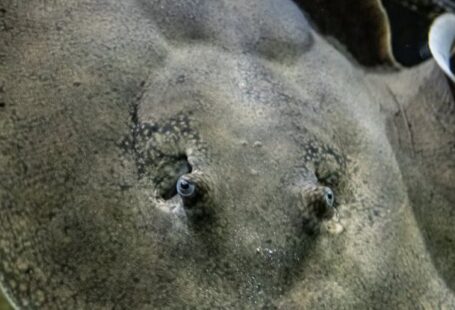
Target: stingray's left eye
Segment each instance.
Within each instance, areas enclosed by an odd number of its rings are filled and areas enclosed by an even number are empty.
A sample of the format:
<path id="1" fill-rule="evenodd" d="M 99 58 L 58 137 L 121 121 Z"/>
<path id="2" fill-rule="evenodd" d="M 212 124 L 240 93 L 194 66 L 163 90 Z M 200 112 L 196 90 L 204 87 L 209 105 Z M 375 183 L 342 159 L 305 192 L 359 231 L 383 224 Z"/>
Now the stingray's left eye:
<path id="1" fill-rule="evenodd" d="M 194 196 L 196 191 L 196 185 L 192 182 L 183 176 L 181 176 L 178 180 L 176 186 L 177 193 L 183 198 L 189 198 Z"/>
<path id="2" fill-rule="evenodd" d="M 190 211 L 191 216 L 194 218 L 199 216 L 208 214 L 210 208 L 208 208 L 211 204 L 206 202 L 210 195 L 208 195 L 210 186 L 209 186 L 207 181 L 206 176 L 197 171 L 192 173 L 181 175 L 176 183 L 176 193 L 180 196 L 183 206 L 186 211 Z"/>

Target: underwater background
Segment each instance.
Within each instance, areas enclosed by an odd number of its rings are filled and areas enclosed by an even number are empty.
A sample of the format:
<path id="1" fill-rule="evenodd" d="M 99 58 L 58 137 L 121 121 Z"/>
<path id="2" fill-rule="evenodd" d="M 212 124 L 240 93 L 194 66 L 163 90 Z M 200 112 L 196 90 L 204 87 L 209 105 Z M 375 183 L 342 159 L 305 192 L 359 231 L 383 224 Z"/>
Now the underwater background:
<path id="1" fill-rule="evenodd" d="M 1 293 L 0 291 L 0 310 L 8 310 L 12 309 L 9 305 L 5 299 L 5 298 Z"/>
<path id="2" fill-rule="evenodd" d="M 0 291 L 0 310 L 8 310 L 12 309 L 9 305 L 2 293 Z"/>

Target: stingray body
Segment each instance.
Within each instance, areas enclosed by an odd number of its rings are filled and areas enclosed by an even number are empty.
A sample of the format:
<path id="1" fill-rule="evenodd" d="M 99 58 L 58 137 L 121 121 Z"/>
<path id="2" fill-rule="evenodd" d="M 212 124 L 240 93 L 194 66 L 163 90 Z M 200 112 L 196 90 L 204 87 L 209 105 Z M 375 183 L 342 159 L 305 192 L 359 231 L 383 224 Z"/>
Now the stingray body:
<path id="1" fill-rule="evenodd" d="M 453 160 L 454 104 L 448 83 L 440 69 L 432 62 L 402 72 L 374 73 L 353 63 L 312 29 L 301 10 L 291 1 L 96 1 L 60 2 L 53 5 L 7 2 L 4 8 L 6 30 L 2 34 L 0 129 L 0 277 L 2 288 L 16 308 L 75 309 L 233 308 L 360 308 L 455 307 L 453 257 Z"/>

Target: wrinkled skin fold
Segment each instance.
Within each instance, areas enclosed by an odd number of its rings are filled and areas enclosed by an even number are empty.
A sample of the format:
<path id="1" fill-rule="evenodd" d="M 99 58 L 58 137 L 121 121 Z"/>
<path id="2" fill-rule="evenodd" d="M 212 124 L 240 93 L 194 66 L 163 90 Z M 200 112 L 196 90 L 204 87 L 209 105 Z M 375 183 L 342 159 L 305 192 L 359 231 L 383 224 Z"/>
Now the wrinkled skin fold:
<path id="1" fill-rule="evenodd" d="M 3 104 L 0 109 L 0 279 L 2 288 L 16 308 L 104 309 L 109 308 L 284 308 L 453 308 L 455 283 L 453 235 L 454 169 L 453 164 L 454 102 L 447 80 L 433 62 L 398 73 L 374 73 L 353 64 L 312 29 L 301 10 L 290 1 L 106 1 L 35 3 L 8 1 L 3 5 L 4 26 L 0 35 L 0 93 Z M 174 187 L 183 179 L 196 189 Z"/>

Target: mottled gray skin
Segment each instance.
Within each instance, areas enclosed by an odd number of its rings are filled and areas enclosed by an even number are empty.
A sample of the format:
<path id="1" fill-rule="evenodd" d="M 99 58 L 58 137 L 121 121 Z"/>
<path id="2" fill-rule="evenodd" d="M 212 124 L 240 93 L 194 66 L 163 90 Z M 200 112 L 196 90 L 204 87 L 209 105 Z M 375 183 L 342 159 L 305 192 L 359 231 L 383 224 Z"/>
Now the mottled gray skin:
<path id="1" fill-rule="evenodd" d="M 48 3 L 5 1 L 0 36 L 0 80 L 3 105 L 0 110 L 0 283 L 16 308 L 74 309 L 235 308 L 330 309 L 339 308 L 454 308 L 453 184 L 454 174 L 452 146 L 454 129 L 452 96 L 440 71 L 431 63 L 402 73 L 374 74 L 354 65 L 313 31 L 300 11 L 291 1 L 88 1 Z M 201 195 L 189 204 L 172 191 L 180 174 L 195 182 Z M 328 187 L 335 193 L 335 203 L 332 207 L 324 201 Z M 414 121 L 426 127 L 409 126 Z"/>

